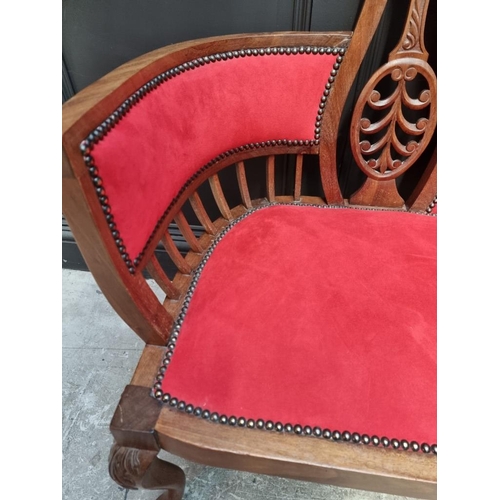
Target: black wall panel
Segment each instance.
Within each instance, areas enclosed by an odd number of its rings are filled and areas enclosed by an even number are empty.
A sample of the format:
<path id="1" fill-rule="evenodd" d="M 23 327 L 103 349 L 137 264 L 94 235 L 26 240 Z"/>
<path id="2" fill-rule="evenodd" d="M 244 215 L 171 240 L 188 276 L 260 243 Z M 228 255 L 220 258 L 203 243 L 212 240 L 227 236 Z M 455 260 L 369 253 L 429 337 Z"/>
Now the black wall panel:
<path id="1" fill-rule="evenodd" d="M 353 30 L 360 9 L 363 3 L 359 0 L 354 1 L 344 0 L 314 0 L 311 18 L 311 31 L 330 31 Z"/>
<path id="2" fill-rule="evenodd" d="M 177 42 L 210 36 L 239 33 L 302 30 L 327 31 L 352 29 L 362 0 L 213 0 L 209 2 L 201 0 L 63 0 L 62 23 L 63 57 L 72 88 L 77 92 L 118 66 L 133 58 L 160 47 Z"/>
<path id="3" fill-rule="evenodd" d="M 133 58 L 166 45 L 192 39 L 225 34 L 292 30 L 294 14 L 294 2 L 287 0 L 213 0 L 209 1 L 195 0 L 86 0 L 74 1 L 66 0 L 63 4 L 63 52 L 70 77 L 77 92 L 118 66 Z"/>

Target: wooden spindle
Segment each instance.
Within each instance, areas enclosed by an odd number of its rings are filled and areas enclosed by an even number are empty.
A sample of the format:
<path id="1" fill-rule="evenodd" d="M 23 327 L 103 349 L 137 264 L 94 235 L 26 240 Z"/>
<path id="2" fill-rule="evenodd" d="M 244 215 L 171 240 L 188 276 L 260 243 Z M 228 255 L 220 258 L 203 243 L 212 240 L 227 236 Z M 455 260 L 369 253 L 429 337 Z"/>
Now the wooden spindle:
<path id="1" fill-rule="evenodd" d="M 166 274 L 158 261 L 157 257 L 153 254 L 146 266 L 146 269 L 151 276 L 165 293 L 168 298 L 175 299 L 179 299 L 180 295 L 180 291 L 175 287 Z"/>
<path id="2" fill-rule="evenodd" d="M 301 194 L 302 177 L 303 155 L 298 154 L 296 157 L 295 179 L 294 190 L 294 200 L 299 202 Z"/>
<path id="3" fill-rule="evenodd" d="M 424 43 L 425 22 L 429 0 L 412 0 L 410 6 L 404 31 L 396 48 L 389 54 L 388 61 L 373 74 L 360 94 L 353 111 L 350 132 L 350 141 L 354 159 L 359 167 L 367 176 L 365 183 L 353 195 L 349 201 L 353 204 L 403 208 L 405 204 L 397 189 L 396 179 L 410 168 L 418 159 L 425 150 L 433 136 L 437 121 L 437 77 L 427 62 L 428 56 Z M 410 97 L 407 86 L 419 76 L 422 83 L 418 97 Z M 394 83 L 393 90 L 381 99 L 382 81 L 389 77 Z M 405 117 L 404 109 L 420 111 L 420 115 L 413 118 Z M 375 117 L 365 113 L 368 107 L 375 112 Z M 398 129 L 404 132 L 403 137 L 397 134 Z M 381 132 L 381 137 L 372 135 Z"/>
<path id="4" fill-rule="evenodd" d="M 174 218 L 174 220 L 179 228 L 186 241 L 189 245 L 192 251 L 197 253 L 201 253 L 202 249 L 197 239 L 192 230 L 183 213 L 180 210 Z"/>
<path id="5" fill-rule="evenodd" d="M 248 187 L 246 176 L 244 163 L 241 161 L 237 163 L 237 176 L 238 184 L 243 204 L 248 209 L 252 208 L 252 205 Z"/>
<path id="6" fill-rule="evenodd" d="M 205 230 L 208 234 L 215 235 L 216 233 L 216 229 L 213 223 L 207 213 L 198 192 L 194 192 L 189 199 L 191 205 L 198 219 L 203 226 Z"/>
<path id="7" fill-rule="evenodd" d="M 214 173 L 209 179 L 210 186 L 215 200 L 218 207 L 223 217 L 227 220 L 233 220 L 233 215 L 232 217 L 231 211 L 228 205 L 222 189 L 218 175 Z"/>
<path id="8" fill-rule="evenodd" d="M 275 202 L 275 155 L 271 155 L 267 157 L 266 168 L 266 177 L 267 197 L 270 202 Z"/>
<path id="9" fill-rule="evenodd" d="M 166 250 L 170 257 L 181 273 L 186 274 L 190 274 L 192 269 L 180 253 L 171 236 L 170 233 L 167 232 L 161 240 Z"/>

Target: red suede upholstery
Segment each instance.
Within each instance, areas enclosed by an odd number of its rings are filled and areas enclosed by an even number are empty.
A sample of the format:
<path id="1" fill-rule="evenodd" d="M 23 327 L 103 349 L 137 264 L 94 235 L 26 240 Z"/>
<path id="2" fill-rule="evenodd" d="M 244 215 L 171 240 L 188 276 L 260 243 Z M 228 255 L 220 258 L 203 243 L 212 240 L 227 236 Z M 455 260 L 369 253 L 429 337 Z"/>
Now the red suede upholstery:
<path id="1" fill-rule="evenodd" d="M 181 74 L 162 84 L 137 104 L 109 134 L 96 145 L 92 153 L 105 187 L 114 218 L 129 255 L 134 259 L 143 249 L 157 222 L 181 187 L 199 168 L 224 151 L 253 142 L 282 139 L 310 140 L 314 138 L 315 121 L 323 91 L 336 57 L 332 55 L 297 54 L 253 56 L 212 63 Z"/>
<path id="2" fill-rule="evenodd" d="M 203 270 L 189 307 L 162 387 L 163 391 L 188 403 L 226 415 L 312 426 L 431 443 L 436 443 L 436 217 L 400 212 L 289 206 L 274 206 L 257 211 L 233 227 L 218 244 Z"/>

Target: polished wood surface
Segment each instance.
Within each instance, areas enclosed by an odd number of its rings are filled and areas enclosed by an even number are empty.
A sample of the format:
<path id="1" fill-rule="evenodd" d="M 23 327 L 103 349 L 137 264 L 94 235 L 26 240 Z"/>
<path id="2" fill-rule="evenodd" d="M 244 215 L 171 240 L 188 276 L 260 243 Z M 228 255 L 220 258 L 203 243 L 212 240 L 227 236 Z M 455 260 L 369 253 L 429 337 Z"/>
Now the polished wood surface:
<path id="1" fill-rule="evenodd" d="M 376 207 L 404 208 L 405 204 L 403 198 L 400 196 L 396 186 L 395 180 L 375 180 L 369 177 L 368 177 L 361 189 L 358 190 L 350 199 L 350 204 L 363 206 L 368 205 Z"/>
<path id="2" fill-rule="evenodd" d="M 321 439 L 217 425 L 164 407 L 155 428 L 162 448 L 190 460 L 215 466 L 317 482 L 418 498 L 436 498 L 436 456 L 378 448 L 348 443 L 335 443 Z"/>

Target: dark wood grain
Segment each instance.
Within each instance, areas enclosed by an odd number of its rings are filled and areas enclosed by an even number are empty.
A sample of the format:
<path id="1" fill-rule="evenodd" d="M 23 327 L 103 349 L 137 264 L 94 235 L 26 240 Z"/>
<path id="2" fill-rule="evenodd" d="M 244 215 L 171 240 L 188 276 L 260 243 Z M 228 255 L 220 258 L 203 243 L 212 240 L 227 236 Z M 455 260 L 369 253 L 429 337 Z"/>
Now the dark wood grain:
<path id="1" fill-rule="evenodd" d="M 141 488 L 155 490 L 168 490 L 158 499 L 169 500 L 181 500 L 185 483 L 185 473 L 177 466 L 156 458 L 159 449 L 156 432 L 154 428 L 162 405 L 150 396 L 151 388 L 159 366 L 166 349 L 161 347 L 151 346 L 146 346 L 142 354 L 130 385 L 125 388 L 111 423 L 111 429 L 116 441 L 111 450 L 109 458 L 109 472 L 113 480 L 125 488 Z"/>
<path id="2" fill-rule="evenodd" d="M 363 186 L 352 195 L 349 201 L 349 204 L 365 206 L 367 205 L 380 207 L 403 208 L 405 204 L 404 200 L 399 194 L 397 189 L 395 180 L 381 180 L 377 181 L 368 177 L 363 185 Z"/>
<path id="3" fill-rule="evenodd" d="M 116 409 L 110 425 L 110 430 L 118 445 L 128 447 L 159 451 L 159 449 L 154 430 L 161 408 L 161 403 L 151 396 L 152 388 L 143 387 L 132 385 L 128 385 L 123 392 L 119 403 Z"/>

